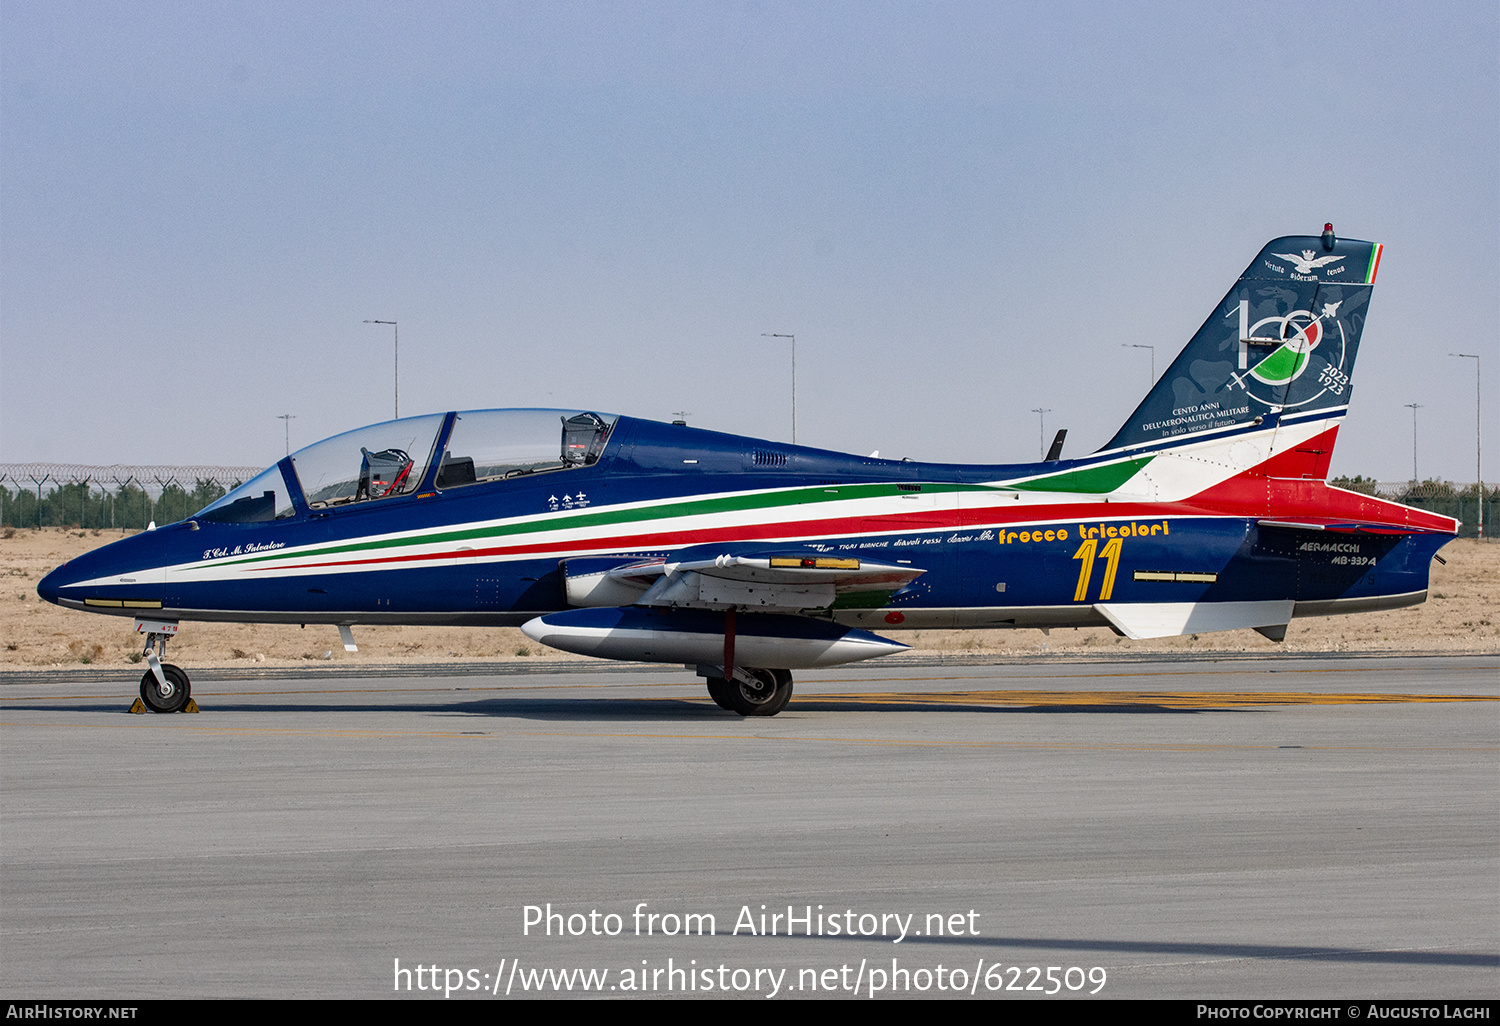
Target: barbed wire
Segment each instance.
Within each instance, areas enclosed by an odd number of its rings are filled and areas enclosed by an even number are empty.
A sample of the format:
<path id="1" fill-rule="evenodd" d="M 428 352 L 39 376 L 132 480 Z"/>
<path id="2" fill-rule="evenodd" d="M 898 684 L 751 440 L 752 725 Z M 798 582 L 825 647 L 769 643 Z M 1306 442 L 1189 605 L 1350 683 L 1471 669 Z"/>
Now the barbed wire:
<path id="1" fill-rule="evenodd" d="M 209 481 L 227 488 L 248 480 L 266 468 L 261 466 L 195 465 L 138 465 L 128 464 L 94 465 L 46 462 L 0 463 L 0 482 L 10 481 L 35 485 L 48 483 L 56 485 L 79 484 L 153 485 L 184 484 Z M 1334 479 L 1341 487 L 1383 496 L 1410 494 L 1448 495 L 1472 487 L 1472 482 L 1434 480 L 1412 481 L 1351 481 L 1347 479 Z M 1491 482 L 1485 482 L 1486 491 L 1500 486 Z"/>
<path id="2" fill-rule="evenodd" d="M 211 465 L 91 465 L 44 462 L 0 463 L 0 484 L 12 482 L 20 486 L 33 488 L 49 484 L 55 487 L 80 484 L 122 487 L 131 485 L 148 490 L 158 490 L 174 485 L 191 487 L 201 480 L 211 482 L 227 489 L 248 480 L 266 468 L 262 467 Z"/>
<path id="3" fill-rule="evenodd" d="M 1330 479 L 1329 483 L 1344 489 L 1385 498 L 1441 498 L 1473 493 L 1474 482 L 1454 482 L 1439 480 L 1384 482 L 1366 481 L 1352 482 L 1346 479 Z M 1485 482 L 1483 487 L 1486 494 L 1500 490 L 1500 484 Z"/>

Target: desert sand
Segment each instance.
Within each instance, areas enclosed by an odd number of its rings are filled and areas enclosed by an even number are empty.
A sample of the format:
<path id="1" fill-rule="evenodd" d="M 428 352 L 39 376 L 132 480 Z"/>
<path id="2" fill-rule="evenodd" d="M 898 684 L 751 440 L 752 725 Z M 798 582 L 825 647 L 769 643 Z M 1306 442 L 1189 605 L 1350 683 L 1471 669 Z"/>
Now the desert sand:
<path id="1" fill-rule="evenodd" d="M 1215 654 L 1254 653 L 1500 653 L 1500 630 L 1496 599 L 1500 591 L 1500 544 L 1463 539 L 1449 543 L 1441 552 L 1448 564 L 1433 563 L 1429 600 L 1423 605 L 1381 613 L 1294 620 L 1283 643 L 1273 643 L 1249 629 L 1135 643 L 1104 629 L 945 631 L 891 631 L 888 635 L 925 654 L 1051 658 L 1117 657 L 1128 653 Z M 343 651 L 336 627 L 186 623 L 169 648 L 169 660 L 187 667 L 298 666 L 328 662 L 377 665 L 537 658 L 585 660 L 536 645 L 514 628 L 356 627 L 357 654 Z M 141 645 L 128 619 L 60 608 L 40 600 L 35 587 L 44 574 L 70 558 L 121 537 L 118 532 L 57 529 L 21 530 L 6 528 L 0 546 L 0 671 L 90 665 L 106 668 L 139 662 Z"/>

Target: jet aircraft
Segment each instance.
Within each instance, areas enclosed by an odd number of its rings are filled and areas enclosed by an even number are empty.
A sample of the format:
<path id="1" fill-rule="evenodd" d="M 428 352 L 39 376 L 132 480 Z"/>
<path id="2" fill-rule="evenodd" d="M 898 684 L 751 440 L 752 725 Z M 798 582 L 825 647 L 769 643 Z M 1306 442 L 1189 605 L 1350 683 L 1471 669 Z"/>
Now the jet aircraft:
<path id="1" fill-rule="evenodd" d="M 1328 472 L 1381 254 L 1381 245 L 1337 238 L 1329 224 L 1320 236 L 1277 238 L 1262 249 L 1115 436 L 1097 453 L 1024 465 L 963 465 L 865 457 L 586 410 L 472 410 L 401 419 L 348 432 L 298 451 L 187 519 L 102 546 L 57 568 L 38 585 L 41 597 L 67 607 L 135 618 L 149 666 L 140 695 L 153 712 L 180 711 L 190 698 L 187 674 L 160 659 L 182 620 L 336 624 L 348 649 L 356 624 L 519 626 L 532 639 L 561 650 L 604 658 L 686 664 L 702 676 L 715 703 L 742 715 L 776 715 L 789 701 L 794 669 L 831 666 L 905 649 L 879 633 L 906 629 L 1107 627 L 1132 640 L 1249 627 L 1280 641 L 1294 618 L 1396 608 L 1425 601 L 1431 558 L 1457 533 L 1457 520 L 1327 485 Z"/>

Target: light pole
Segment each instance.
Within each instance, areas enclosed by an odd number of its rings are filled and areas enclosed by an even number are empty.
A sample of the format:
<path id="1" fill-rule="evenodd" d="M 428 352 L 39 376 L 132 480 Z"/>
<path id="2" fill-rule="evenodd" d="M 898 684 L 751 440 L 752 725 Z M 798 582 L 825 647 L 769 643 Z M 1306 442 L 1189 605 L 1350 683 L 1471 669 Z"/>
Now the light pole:
<path id="1" fill-rule="evenodd" d="M 275 419 L 283 419 L 285 427 L 285 455 L 289 455 L 289 419 L 296 419 L 295 415 L 287 414 L 280 415 Z"/>
<path id="2" fill-rule="evenodd" d="M 1136 344 L 1120 344 L 1125 347 L 1150 350 L 1150 361 L 1151 373 L 1150 384 L 1155 385 L 1154 360 L 1154 345 Z"/>
<path id="3" fill-rule="evenodd" d="M 395 419 L 399 419 L 399 329 L 396 321 L 376 320 L 365 320 L 364 323 L 373 324 L 387 324 L 393 327 L 394 343 L 394 377 L 395 381 L 394 392 L 394 403 Z"/>
<path id="4" fill-rule="evenodd" d="M 795 388 L 796 376 L 795 348 L 796 344 L 796 334 L 762 333 L 762 337 L 786 338 L 791 340 L 791 367 L 792 427 L 792 444 L 796 445 L 796 392 Z"/>
<path id="5" fill-rule="evenodd" d="M 1414 487 L 1419 480 L 1417 458 L 1417 416 L 1416 411 L 1422 407 L 1421 404 L 1414 404 L 1404 404 L 1413 411 L 1413 471 L 1412 480 Z"/>
<path id="6" fill-rule="evenodd" d="M 1033 408 L 1031 412 L 1037 412 L 1039 415 L 1039 459 L 1045 459 L 1045 430 L 1044 425 L 1046 412 L 1052 412 L 1051 408 Z"/>
<path id="7" fill-rule="evenodd" d="M 1484 504 L 1482 474 L 1482 457 L 1481 453 L 1482 423 L 1480 416 L 1481 379 L 1480 375 L 1481 367 L 1480 357 L 1475 354 L 1449 353 L 1453 357 L 1476 359 L 1476 463 L 1477 521 L 1477 539 L 1482 542 L 1484 535 Z"/>

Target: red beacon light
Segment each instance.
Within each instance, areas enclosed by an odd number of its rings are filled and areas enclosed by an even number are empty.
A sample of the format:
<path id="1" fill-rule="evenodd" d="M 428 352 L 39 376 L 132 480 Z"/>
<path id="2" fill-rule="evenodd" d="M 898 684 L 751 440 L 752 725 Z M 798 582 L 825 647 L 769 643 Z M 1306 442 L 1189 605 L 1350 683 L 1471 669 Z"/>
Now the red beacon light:
<path id="1" fill-rule="evenodd" d="M 1327 222 L 1324 226 L 1322 234 L 1322 243 L 1325 250 L 1332 250 L 1337 242 L 1332 222 Z"/>

